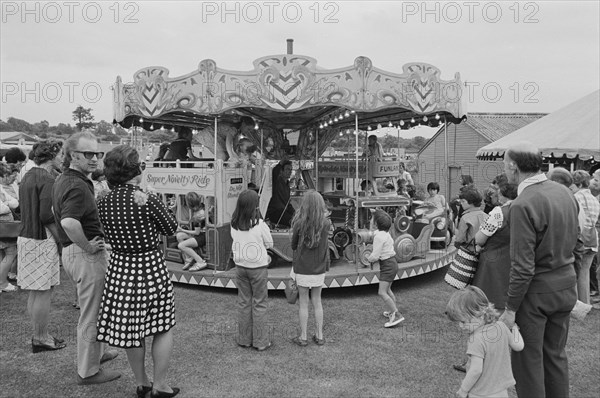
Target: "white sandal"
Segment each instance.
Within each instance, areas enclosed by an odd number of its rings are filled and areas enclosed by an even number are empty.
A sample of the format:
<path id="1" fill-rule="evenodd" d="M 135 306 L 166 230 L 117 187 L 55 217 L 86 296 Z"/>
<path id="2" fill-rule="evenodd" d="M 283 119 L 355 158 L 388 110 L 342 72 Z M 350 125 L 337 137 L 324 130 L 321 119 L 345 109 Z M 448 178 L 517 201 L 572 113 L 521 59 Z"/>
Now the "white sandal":
<path id="1" fill-rule="evenodd" d="M 194 263 L 194 262 L 193 258 L 189 258 L 191 259 L 185 261 L 184 263 L 183 270 L 188 270 Z"/>
<path id="2" fill-rule="evenodd" d="M 196 262 L 189 270 L 190 272 L 194 272 L 199 271 L 204 269 L 209 265 L 205 262 L 201 262 L 203 263 Z"/>

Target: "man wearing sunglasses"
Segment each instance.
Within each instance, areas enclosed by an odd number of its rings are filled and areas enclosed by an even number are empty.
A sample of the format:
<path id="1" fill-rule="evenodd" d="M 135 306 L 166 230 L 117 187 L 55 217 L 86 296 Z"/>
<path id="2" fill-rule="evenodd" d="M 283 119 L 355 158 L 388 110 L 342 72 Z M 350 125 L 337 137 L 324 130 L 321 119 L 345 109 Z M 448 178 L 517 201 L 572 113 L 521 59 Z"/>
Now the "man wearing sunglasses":
<path id="1" fill-rule="evenodd" d="M 104 243 L 104 232 L 100 221 L 90 174 L 98 168 L 98 163 L 104 154 L 98 151 L 97 137 L 88 132 L 80 132 L 69 137 L 64 144 L 64 173 L 56 179 L 53 187 L 52 204 L 59 231 L 59 236 L 63 247 L 62 258 L 64 269 L 76 283 L 80 310 L 77 331 L 77 341 L 78 351 L 77 360 L 78 384 L 98 384 L 114 380 L 120 377 L 120 373 L 101 369 L 100 364 L 115 358 L 118 352 L 105 350 L 105 344 L 96 341 L 96 325 L 108 262 L 107 254 Z"/>

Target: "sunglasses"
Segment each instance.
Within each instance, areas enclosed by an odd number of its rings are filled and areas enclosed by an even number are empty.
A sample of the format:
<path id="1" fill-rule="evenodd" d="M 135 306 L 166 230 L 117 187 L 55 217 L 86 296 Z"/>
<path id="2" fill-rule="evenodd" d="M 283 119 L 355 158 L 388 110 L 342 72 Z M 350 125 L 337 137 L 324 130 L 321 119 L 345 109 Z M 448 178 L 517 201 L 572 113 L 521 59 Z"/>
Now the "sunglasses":
<path id="1" fill-rule="evenodd" d="M 86 159 L 91 160 L 95 155 L 97 158 L 98 159 L 102 159 L 104 156 L 104 152 L 100 152 L 84 151 L 72 151 L 78 153 L 82 153 Z"/>

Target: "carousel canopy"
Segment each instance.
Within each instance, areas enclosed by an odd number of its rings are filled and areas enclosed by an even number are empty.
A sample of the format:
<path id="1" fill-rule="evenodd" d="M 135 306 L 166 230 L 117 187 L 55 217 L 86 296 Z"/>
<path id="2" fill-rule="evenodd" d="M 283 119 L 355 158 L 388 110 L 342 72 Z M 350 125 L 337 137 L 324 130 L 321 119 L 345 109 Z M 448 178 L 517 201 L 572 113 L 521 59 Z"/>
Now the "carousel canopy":
<path id="1" fill-rule="evenodd" d="M 573 158 L 578 157 L 585 160 L 591 159 L 600 160 L 600 154 L 600 91 L 596 91 L 575 102 L 527 125 L 506 136 L 479 149 L 477 153 L 477 158 L 485 160 L 492 160 L 498 158 L 502 158 L 506 149 L 513 145 L 523 141 L 528 141 L 537 145 L 544 156 L 558 158 L 564 157 Z"/>
<path id="2" fill-rule="evenodd" d="M 268 131 L 274 138 L 275 146 L 286 139 L 277 139 L 276 135 L 284 136 L 291 131 L 300 131 L 301 135 L 310 135 L 310 140 L 299 142 L 298 147 L 312 148 L 303 155 L 309 156 L 314 147 L 307 141 L 318 140 L 320 149 L 341 131 L 355 128 L 355 116 L 358 116 L 359 129 L 376 128 L 380 125 L 407 128 L 420 124 L 436 127 L 445 121 L 459 123 L 466 115 L 465 99 L 462 95 L 462 83 L 458 73 L 450 80 L 441 80 L 439 68 L 423 63 L 410 63 L 404 65 L 400 74 L 388 72 L 374 67 L 368 57 L 358 57 L 352 66 L 335 69 L 321 69 L 314 58 L 293 54 L 288 39 L 288 54 L 262 57 L 254 61 L 254 68 L 249 71 L 232 71 L 219 68 L 213 60 L 207 59 L 200 62 L 197 69 L 186 75 L 170 78 L 168 69 L 159 66 L 143 68 L 135 73 L 133 83 L 124 84 L 118 76 L 114 89 L 114 121 L 124 127 L 142 127 L 146 130 L 187 128 L 200 131 L 225 124 L 239 130 L 241 124 L 251 125 L 254 130 Z M 259 139 L 245 129 L 244 135 L 257 144 Z"/>

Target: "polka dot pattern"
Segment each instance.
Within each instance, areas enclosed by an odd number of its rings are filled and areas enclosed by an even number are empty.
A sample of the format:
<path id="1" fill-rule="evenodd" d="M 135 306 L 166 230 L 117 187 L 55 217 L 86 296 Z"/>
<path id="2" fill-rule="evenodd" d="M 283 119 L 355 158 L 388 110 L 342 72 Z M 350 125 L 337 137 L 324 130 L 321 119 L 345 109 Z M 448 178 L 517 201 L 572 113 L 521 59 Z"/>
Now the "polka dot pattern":
<path id="1" fill-rule="evenodd" d="M 141 341 L 147 336 L 165 332 L 175 325 L 175 314 L 173 290 L 162 252 L 158 251 L 159 233 L 173 235 L 177 223 L 159 200 L 151 196 L 145 206 L 139 206 L 133 202 L 133 194 L 137 188 L 132 186 L 124 186 L 116 188 L 99 203 L 99 210 L 107 240 L 111 245 L 113 250 L 105 278 L 105 285 L 97 325 L 98 332 L 97 339 L 116 347 L 128 348 L 141 346 Z"/>

